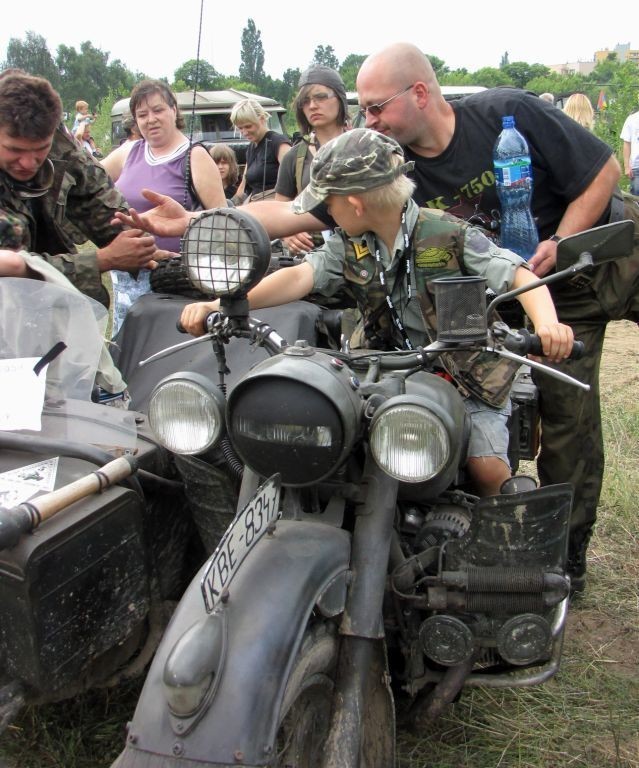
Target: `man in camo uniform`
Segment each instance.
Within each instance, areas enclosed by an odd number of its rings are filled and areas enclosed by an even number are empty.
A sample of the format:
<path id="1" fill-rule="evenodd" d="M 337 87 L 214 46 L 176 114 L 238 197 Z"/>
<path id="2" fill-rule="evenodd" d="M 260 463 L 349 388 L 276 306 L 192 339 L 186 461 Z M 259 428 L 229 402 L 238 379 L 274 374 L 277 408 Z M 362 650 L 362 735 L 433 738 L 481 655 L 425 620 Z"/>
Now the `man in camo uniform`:
<path id="1" fill-rule="evenodd" d="M 31 251 L 53 265 L 83 292 L 107 305 L 109 296 L 102 284 L 101 273 L 111 269 L 135 270 L 154 265 L 159 255 L 153 237 L 133 228 L 124 232 L 121 226 L 112 224 L 115 212 L 127 210 L 126 201 L 115 188 L 103 168 L 79 147 L 61 123 L 62 109 L 60 98 L 47 80 L 14 70 L 9 70 L 0 75 L 0 249 Z M 79 253 L 76 244 L 90 239 L 97 247 Z M 23 276 L 37 277 L 37 270 L 24 261 Z"/>
<path id="2" fill-rule="evenodd" d="M 481 275 L 496 293 L 525 285 L 535 279 L 519 256 L 498 247 L 474 227 L 442 212 L 419 208 L 411 198 L 414 184 L 404 175 L 413 165 L 405 162 L 400 146 L 392 139 L 364 128 L 350 131 L 323 145 L 312 162 L 310 183 L 294 202 L 295 212 L 305 213 L 324 201 L 339 227 L 325 245 L 307 255 L 303 264 L 271 274 L 248 293 L 251 308 L 259 308 L 297 300 L 314 291 L 329 297 L 344 287 L 352 293 L 364 318 L 358 333 L 362 346 L 378 349 L 413 348 L 433 341 L 437 330 L 432 279 L 463 274 Z M 471 418 L 471 435 L 467 468 L 478 493 L 485 495 L 496 494 L 510 474 L 507 455 L 508 441 L 509 392 L 518 365 L 485 352 L 454 353 L 442 358 L 447 374 L 456 382 Z M 548 290 L 544 287 L 522 294 L 521 299 L 550 358 L 561 359 L 571 352 L 573 336 L 569 328 L 558 323 Z M 219 307 L 216 301 L 187 305 L 180 319 L 187 331 L 200 336 L 205 316 Z"/>

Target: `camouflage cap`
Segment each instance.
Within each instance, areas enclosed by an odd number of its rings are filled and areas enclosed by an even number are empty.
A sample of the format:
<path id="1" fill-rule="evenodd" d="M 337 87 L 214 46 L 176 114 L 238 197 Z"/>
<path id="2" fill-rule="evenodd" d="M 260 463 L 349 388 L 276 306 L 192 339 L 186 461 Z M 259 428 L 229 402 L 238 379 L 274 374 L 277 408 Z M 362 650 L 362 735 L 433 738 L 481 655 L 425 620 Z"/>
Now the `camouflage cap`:
<path id="1" fill-rule="evenodd" d="M 394 139 L 369 129 L 354 129 L 344 133 L 328 142 L 320 148 L 311 165 L 311 181 L 292 204 L 296 214 L 310 211 L 319 205 L 330 195 L 339 195 L 360 194 L 386 185 L 413 168 L 414 162 L 394 164 L 393 155 L 403 158 L 403 150 Z"/>

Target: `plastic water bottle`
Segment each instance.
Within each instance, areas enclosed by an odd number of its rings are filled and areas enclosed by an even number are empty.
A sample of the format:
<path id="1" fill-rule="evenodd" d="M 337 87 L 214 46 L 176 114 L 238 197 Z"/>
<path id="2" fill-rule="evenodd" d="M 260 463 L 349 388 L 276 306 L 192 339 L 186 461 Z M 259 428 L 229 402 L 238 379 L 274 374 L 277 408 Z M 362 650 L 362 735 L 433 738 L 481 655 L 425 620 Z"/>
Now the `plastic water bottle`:
<path id="1" fill-rule="evenodd" d="M 501 246 L 513 251 L 527 260 L 533 256 L 539 241 L 538 234 L 531 210 L 533 184 L 530 154 L 526 140 L 515 127 L 514 116 L 503 116 L 502 121 L 503 129 L 494 145 L 493 156 L 497 192 L 501 205 Z"/>

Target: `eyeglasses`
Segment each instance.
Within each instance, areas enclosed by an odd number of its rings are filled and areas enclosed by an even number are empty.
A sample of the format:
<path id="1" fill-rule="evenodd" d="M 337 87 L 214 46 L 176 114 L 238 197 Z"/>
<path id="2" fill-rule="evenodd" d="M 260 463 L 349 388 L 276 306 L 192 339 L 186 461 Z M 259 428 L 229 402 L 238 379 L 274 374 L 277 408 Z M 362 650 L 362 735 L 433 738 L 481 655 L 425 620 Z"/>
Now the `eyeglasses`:
<path id="1" fill-rule="evenodd" d="M 312 102 L 320 106 L 329 99 L 335 97 L 335 94 L 330 92 L 319 92 L 319 93 L 308 96 L 302 99 L 300 103 L 302 107 L 308 107 Z"/>
<path id="2" fill-rule="evenodd" d="M 398 92 L 379 104 L 375 104 L 364 107 L 359 110 L 360 114 L 365 118 L 367 112 L 376 117 L 380 115 L 388 104 L 395 99 L 411 90 L 415 84 L 411 84 Z"/>

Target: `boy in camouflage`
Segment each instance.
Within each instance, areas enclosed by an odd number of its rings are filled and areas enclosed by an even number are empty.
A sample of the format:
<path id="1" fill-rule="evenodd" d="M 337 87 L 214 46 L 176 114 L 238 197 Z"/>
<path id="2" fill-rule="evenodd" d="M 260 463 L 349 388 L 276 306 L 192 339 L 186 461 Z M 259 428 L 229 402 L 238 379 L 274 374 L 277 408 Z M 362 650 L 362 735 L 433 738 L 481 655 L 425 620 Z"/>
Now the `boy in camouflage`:
<path id="1" fill-rule="evenodd" d="M 305 213 L 324 201 L 339 227 L 328 243 L 307 255 L 303 264 L 268 275 L 249 294 L 250 307 L 257 309 L 300 299 L 313 291 L 328 296 L 346 286 L 355 297 L 363 318 L 353 338 L 358 345 L 378 349 L 411 348 L 431 342 L 437 329 L 431 281 L 438 277 L 466 274 L 482 275 L 497 294 L 536 280 L 520 257 L 496 246 L 478 230 L 441 211 L 418 208 L 411 198 L 414 184 L 404 175 L 413 164 L 405 163 L 401 147 L 389 137 L 367 129 L 356 129 L 337 137 L 322 147 L 312 162 L 310 183 L 294 202 L 295 213 Z M 463 396 L 471 418 L 471 436 L 467 468 L 479 495 L 495 495 L 510 474 L 507 455 L 508 439 L 509 392 L 517 365 L 487 353 L 450 353 L 443 362 Z M 573 341 L 572 329 L 559 323 L 548 290 L 543 286 L 521 295 L 520 300 L 541 339 L 544 352 L 552 361 L 569 356 Z M 218 302 L 202 302 L 185 306 L 180 320 L 191 334 L 201 335 L 205 316 L 218 308 Z"/>

